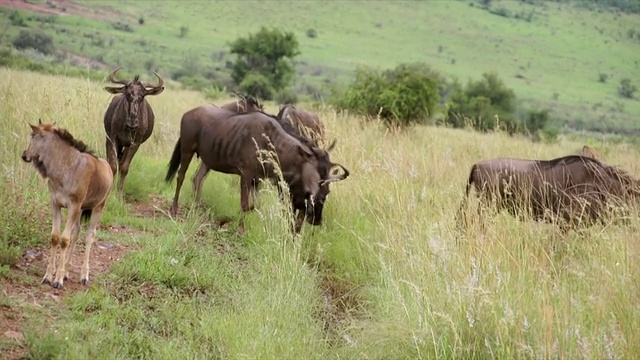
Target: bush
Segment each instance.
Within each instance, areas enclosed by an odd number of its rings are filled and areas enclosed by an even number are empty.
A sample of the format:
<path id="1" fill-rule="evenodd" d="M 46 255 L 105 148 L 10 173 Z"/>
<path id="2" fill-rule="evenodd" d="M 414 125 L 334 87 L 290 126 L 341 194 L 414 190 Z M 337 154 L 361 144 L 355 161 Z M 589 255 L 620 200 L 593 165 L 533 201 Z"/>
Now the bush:
<path id="1" fill-rule="evenodd" d="M 627 78 L 621 80 L 620 85 L 618 89 L 618 93 L 623 97 L 628 98 L 630 99 L 634 97 L 634 93 L 637 91 L 637 87 L 631 83 L 631 80 Z"/>
<path id="2" fill-rule="evenodd" d="M 514 116 L 516 94 L 510 89 L 506 87 L 496 74 L 485 73 L 480 81 L 469 81 L 465 89 L 456 81 L 451 86 L 451 94 L 448 104 L 446 123 L 458 128 L 470 125 L 475 129 L 481 131 L 487 131 L 502 128 L 512 134 L 522 130 Z"/>
<path id="3" fill-rule="evenodd" d="M 604 83 L 608 80 L 608 74 L 604 73 L 600 73 L 599 76 L 599 82 Z"/>
<path id="4" fill-rule="evenodd" d="M 311 28 L 306 31 L 306 33 L 307 37 L 312 38 L 316 38 L 317 36 L 317 31 L 315 29 Z"/>
<path id="5" fill-rule="evenodd" d="M 257 98 L 268 100 L 272 100 L 275 94 L 275 90 L 270 81 L 267 77 L 260 73 L 256 71 L 249 71 L 245 76 L 241 83 L 238 86 L 241 91 L 246 94 L 249 94 Z"/>
<path id="6" fill-rule="evenodd" d="M 32 48 L 39 52 L 43 54 L 48 55 L 52 54 L 55 50 L 52 37 L 48 35 L 41 31 L 37 31 L 21 30 L 17 36 L 12 43 L 15 48 L 21 50 L 25 49 Z"/>
<path id="7" fill-rule="evenodd" d="M 332 102 L 337 108 L 372 117 L 379 116 L 387 125 L 398 126 L 405 126 L 417 123 L 426 123 L 435 110 L 441 98 L 440 89 L 443 83 L 441 76 L 424 63 L 411 63 L 409 64 L 402 64 L 391 70 L 381 71 L 369 68 L 360 68 L 356 70 L 356 78 L 343 93 L 334 94 Z"/>

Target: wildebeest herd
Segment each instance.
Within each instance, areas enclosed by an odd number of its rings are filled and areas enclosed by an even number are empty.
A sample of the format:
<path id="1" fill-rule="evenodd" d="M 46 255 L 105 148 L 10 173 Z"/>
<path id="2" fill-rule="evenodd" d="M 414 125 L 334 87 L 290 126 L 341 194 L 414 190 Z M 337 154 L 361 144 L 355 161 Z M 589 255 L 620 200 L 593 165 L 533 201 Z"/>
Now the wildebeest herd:
<path id="1" fill-rule="evenodd" d="M 325 129 L 317 114 L 289 105 L 282 106 L 277 115 L 267 114 L 257 99 L 236 93 L 237 101 L 220 106 L 205 104 L 185 112 L 180 122 L 180 132 L 169 163 L 165 180 L 169 182 L 177 175 L 176 190 L 170 210 L 170 216 L 177 216 L 179 195 L 188 168 L 194 154 L 200 158 L 200 164 L 193 181 L 196 202 L 200 200 L 202 183 L 209 170 L 240 176 L 240 203 L 243 213 L 254 208 L 253 201 L 261 182 L 265 180 L 276 184 L 283 202 L 286 189 L 294 216 L 293 231 L 299 232 L 305 220 L 313 225 L 321 225 L 324 204 L 330 191 L 330 183 L 347 179 L 350 173 L 346 167 L 330 160 L 330 151 L 337 145 L 335 140 L 325 147 Z M 90 248 L 108 195 L 113 187 L 116 174 L 121 173 L 116 192 L 121 196 L 131 161 L 139 148 L 153 134 L 154 112 L 144 96 L 161 94 L 164 90 L 163 78 L 154 71 L 157 81 L 156 85 L 142 82 L 137 75 L 131 80 L 116 79 L 117 68 L 108 75 L 109 82 L 119 86 L 106 86 L 105 90 L 115 95 L 105 113 L 104 121 L 107 161 L 99 158 L 87 149 L 86 145 L 54 124 L 33 124 L 29 145 L 21 157 L 26 162 L 31 162 L 47 182 L 51 195 L 53 222 L 51 238 L 51 255 L 43 282 L 60 289 L 67 277 L 72 252 L 79 234 L 82 218 L 90 218 L 80 282 L 86 285 L 88 281 Z M 467 198 L 474 187 L 479 199 L 478 214 L 489 208 L 508 211 L 521 219 L 524 214 L 533 219 L 560 223 L 564 226 L 588 225 L 603 218 L 609 209 L 640 196 L 640 182 L 621 169 L 602 163 L 600 153 L 585 145 L 578 153 L 551 160 L 533 160 L 500 158 L 482 161 L 472 165 L 466 188 L 466 194 L 457 215 L 458 219 L 466 219 Z M 61 207 L 70 209 L 64 230 L 60 235 Z M 60 257 L 56 268 L 56 256 L 59 252 Z"/>

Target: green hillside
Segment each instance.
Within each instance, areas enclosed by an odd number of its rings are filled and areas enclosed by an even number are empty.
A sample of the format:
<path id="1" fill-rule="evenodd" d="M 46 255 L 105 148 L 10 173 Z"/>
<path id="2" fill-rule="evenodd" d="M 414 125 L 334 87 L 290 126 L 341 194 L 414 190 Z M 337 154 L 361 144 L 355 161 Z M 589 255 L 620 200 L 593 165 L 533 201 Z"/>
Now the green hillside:
<path id="1" fill-rule="evenodd" d="M 153 68 L 166 76 L 192 83 L 198 79 L 207 84 L 226 84 L 230 79 L 225 63 L 234 59 L 227 54 L 227 42 L 256 31 L 262 26 L 278 27 L 295 33 L 300 43 L 301 54 L 296 60 L 295 90 L 327 93 L 331 86 L 346 83 L 355 67 L 363 65 L 388 68 L 403 62 L 423 61 L 444 74 L 462 80 L 477 79 L 485 72 L 496 72 L 517 94 L 523 108 L 550 108 L 555 121 L 574 129 L 629 133 L 640 130 L 640 101 L 619 96 L 617 89 L 623 78 L 638 82 L 640 45 L 640 15 L 623 13 L 618 10 L 580 6 L 589 3 L 492 1 L 488 10 L 475 1 L 251 1 L 224 2 L 118 1 L 116 6 L 112 1 L 29 1 L 28 3 L 0 2 L 2 6 L 31 8 L 19 11 L 23 26 L 40 29 L 53 36 L 56 49 L 94 59 L 92 66 L 105 70 L 121 64 L 129 72 L 146 72 Z M 15 9 L 1 7 L 0 25 L 5 29 L 1 42 L 8 45 L 23 27 L 9 16 Z M 74 63 L 83 66 L 83 58 L 66 56 Z M 317 36 L 309 38 L 310 28 Z"/>

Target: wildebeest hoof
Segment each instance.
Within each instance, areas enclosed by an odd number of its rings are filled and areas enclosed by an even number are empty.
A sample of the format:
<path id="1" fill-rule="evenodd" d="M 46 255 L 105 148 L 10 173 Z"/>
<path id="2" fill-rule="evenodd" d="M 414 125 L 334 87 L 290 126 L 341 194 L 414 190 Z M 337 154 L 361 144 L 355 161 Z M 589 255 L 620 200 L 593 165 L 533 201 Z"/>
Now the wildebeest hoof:
<path id="1" fill-rule="evenodd" d="M 63 284 L 59 282 L 54 282 L 53 284 L 53 288 L 57 289 L 61 289 L 63 288 Z"/>
<path id="2" fill-rule="evenodd" d="M 48 278 L 44 277 L 46 278 L 43 278 L 41 283 L 44 284 L 50 285 L 51 283 L 51 282 Z"/>
<path id="3" fill-rule="evenodd" d="M 81 285 L 86 286 L 87 286 L 89 282 L 88 279 L 81 279 L 80 282 Z"/>
<path id="4" fill-rule="evenodd" d="M 68 280 L 68 276 L 66 274 L 63 278 L 64 281 Z"/>

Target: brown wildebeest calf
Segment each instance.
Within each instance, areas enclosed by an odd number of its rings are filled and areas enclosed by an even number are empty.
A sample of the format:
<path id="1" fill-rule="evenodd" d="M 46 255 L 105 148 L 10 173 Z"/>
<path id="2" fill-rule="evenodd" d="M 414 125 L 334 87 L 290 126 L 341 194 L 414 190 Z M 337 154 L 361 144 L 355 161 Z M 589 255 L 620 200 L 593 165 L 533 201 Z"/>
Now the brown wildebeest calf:
<path id="1" fill-rule="evenodd" d="M 122 85 L 117 87 L 107 86 L 105 90 L 113 94 L 117 94 L 112 100 L 104 116 L 104 126 L 106 133 L 106 145 L 107 159 L 114 175 L 120 170 L 120 179 L 118 185 L 118 194 L 122 194 L 126 177 L 131 162 L 140 145 L 146 141 L 152 134 L 154 126 L 154 112 L 144 96 L 157 95 L 163 92 L 163 78 L 154 72 L 159 81 L 155 86 L 140 81 L 137 75 L 132 81 L 119 80 L 114 77 L 119 68 L 109 74 L 109 79 L 112 83 Z"/>
<path id="2" fill-rule="evenodd" d="M 212 105 L 203 105 L 187 112 L 182 117 L 180 135 L 169 164 L 166 181 L 170 181 L 178 173 L 176 191 L 170 213 L 175 216 L 177 212 L 180 189 L 186 172 L 194 153 L 200 156 L 207 168 L 224 173 L 241 175 L 241 210 L 246 211 L 251 210 L 250 197 L 256 191 L 261 179 L 278 180 L 278 173 L 273 163 L 261 161 L 258 151 L 274 151 L 285 181 L 289 187 L 294 212 L 298 211 L 295 230 L 299 231 L 304 219 L 317 226 L 322 223 L 322 210 L 330 182 L 344 180 L 350 173 L 342 165 L 331 163 L 328 152 L 318 148 L 308 146 L 286 132 L 276 120 L 261 112 L 229 115 L 228 111 Z M 344 172 L 340 174 L 334 172 L 334 168 L 341 168 Z"/>
<path id="3" fill-rule="evenodd" d="M 465 206 L 471 187 L 474 186 L 481 201 L 478 208 L 479 213 L 487 206 L 493 206 L 499 210 L 505 209 L 515 216 L 530 215 L 533 219 L 554 222 L 560 221 L 567 225 L 591 224 L 604 216 L 609 206 L 618 204 L 640 196 L 640 182 L 622 170 L 602 163 L 589 157 L 570 155 L 551 160 L 532 160 L 500 158 L 478 162 L 472 166 L 466 189 L 466 195 L 458 213 L 460 217 Z"/>
<path id="4" fill-rule="evenodd" d="M 32 130 L 29 146 L 22 154 L 22 159 L 33 164 L 43 178 L 47 179 L 47 184 L 51 193 L 51 204 L 53 217 L 51 239 L 50 258 L 42 283 L 51 284 L 55 288 L 62 288 L 64 280 L 68 278 L 71 259 L 81 227 L 81 218 L 91 218 L 85 240 L 85 256 L 80 279 L 81 285 L 87 285 L 89 280 L 89 265 L 90 251 L 101 216 L 113 183 L 113 174 L 108 163 L 103 159 L 98 158 L 88 150 L 85 144 L 73 138 L 70 133 L 51 124 L 44 124 L 40 121 L 38 126 L 30 125 Z M 68 215 L 64 230 L 60 236 L 62 216 L 61 208 L 68 208 Z M 60 255 L 57 268 L 55 264 L 58 251 Z"/>

